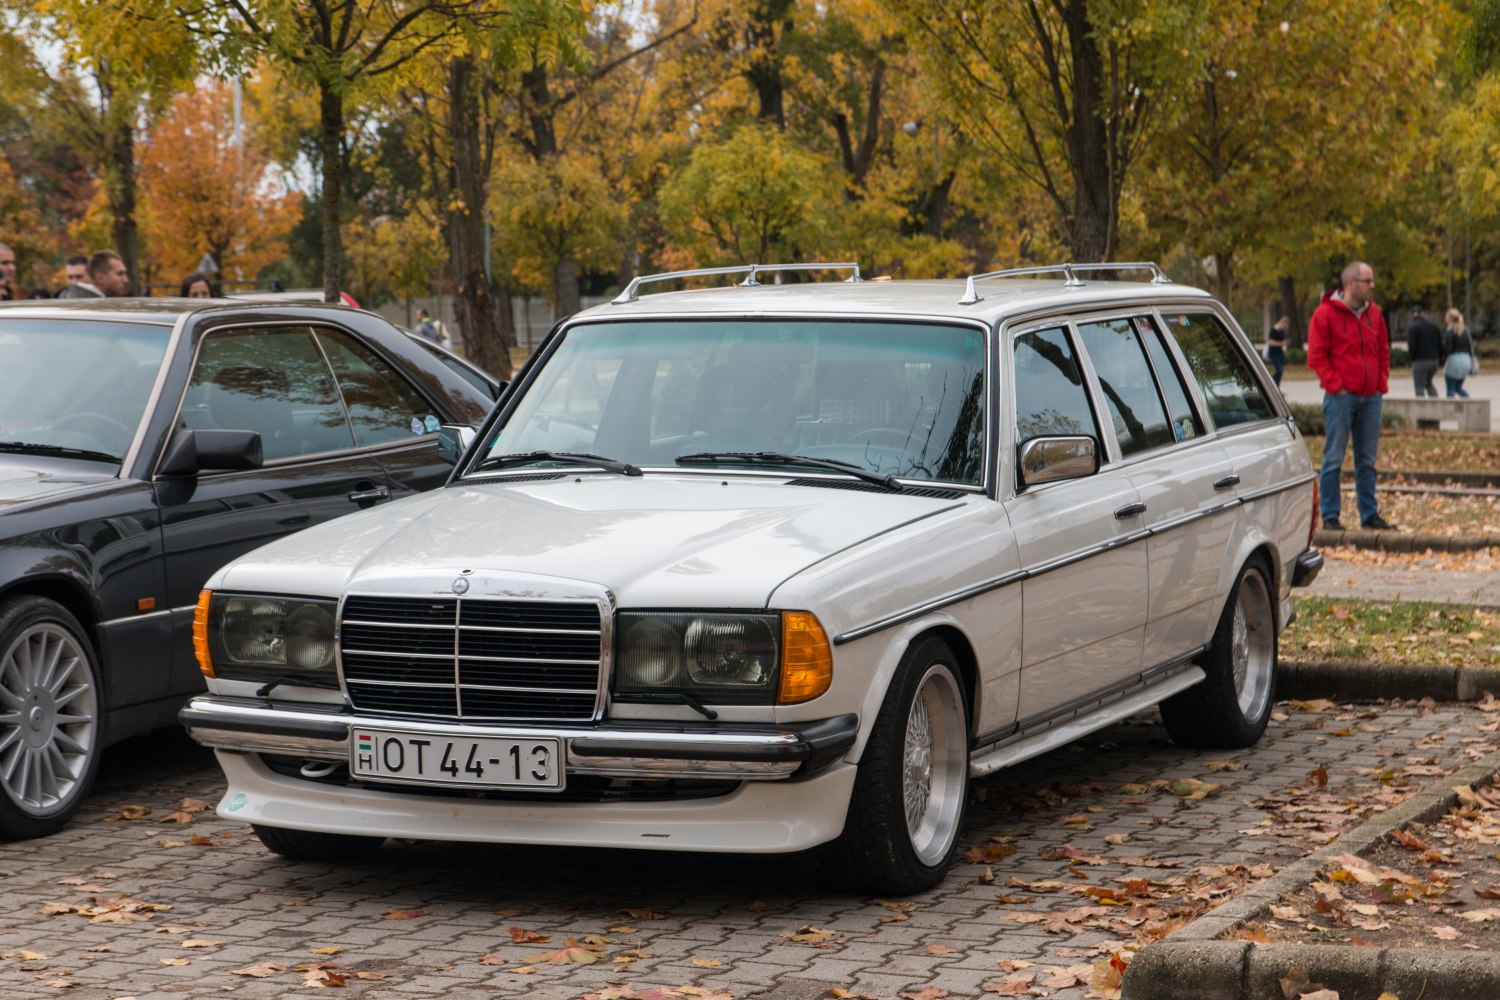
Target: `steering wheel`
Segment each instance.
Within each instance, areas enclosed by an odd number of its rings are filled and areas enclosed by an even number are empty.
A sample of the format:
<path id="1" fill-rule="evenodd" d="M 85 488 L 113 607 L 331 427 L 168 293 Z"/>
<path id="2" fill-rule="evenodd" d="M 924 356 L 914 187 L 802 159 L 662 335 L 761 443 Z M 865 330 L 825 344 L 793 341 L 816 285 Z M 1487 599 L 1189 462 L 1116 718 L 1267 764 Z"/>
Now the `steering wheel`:
<path id="1" fill-rule="evenodd" d="M 871 444 L 903 451 L 910 445 L 912 436 L 908 431 L 892 427 L 877 427 L 860 431 L 848 437 L 843 444 Z"/>
<path id="2" fill-rule="evenodd" d="M 117 418 L 95 411 L 78 411 L 63 416 L 52 424 L 53 430 L 67 430 L 70 424 L 77 423 L 92 424 L 92 429 L 88 427 L 76 428 L 102 443 L 117 444 L 128 441 L 133 435 L 132 429 Z"/>

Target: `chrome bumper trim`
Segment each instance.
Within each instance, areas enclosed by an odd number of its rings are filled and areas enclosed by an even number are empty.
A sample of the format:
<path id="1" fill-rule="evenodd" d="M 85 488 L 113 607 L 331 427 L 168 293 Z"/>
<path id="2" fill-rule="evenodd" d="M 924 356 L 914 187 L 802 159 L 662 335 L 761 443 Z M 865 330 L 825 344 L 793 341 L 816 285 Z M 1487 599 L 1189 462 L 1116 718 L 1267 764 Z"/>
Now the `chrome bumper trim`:
<path id="1" fill-rule="evenodd" d="M 636 723 L 593 726 L 586 730 L 561 726 L 484 726 L 439 720 L 386 719 L 356 715 L 339 708 L 315 706 L 299 707 L 242 699 L 200 695 L 183 708 L 178 718 L 196 742 L 213 749 L 284 754 L 322 760 L 348 761 L 350 727 L 367 726 L 422 735 L 438 732 L 459 732 L 482 736 L 553 737 L 566 743 L 568 773 L 620 777 L 671 777 L 776 780 L 822 768 L 852 747 L 857 730 L 857 717 L 850 715 L 795 725 L 692 725 L 679 723 L 653 728 Z"/>

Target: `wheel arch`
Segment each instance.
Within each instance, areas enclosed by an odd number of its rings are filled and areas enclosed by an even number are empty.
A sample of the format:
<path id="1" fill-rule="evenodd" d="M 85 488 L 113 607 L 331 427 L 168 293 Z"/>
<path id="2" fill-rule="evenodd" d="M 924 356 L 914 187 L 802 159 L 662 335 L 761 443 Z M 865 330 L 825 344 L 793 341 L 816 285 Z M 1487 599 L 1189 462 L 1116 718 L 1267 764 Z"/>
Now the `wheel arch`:
<path id="1" fill-rule="evenodd" d="M 100 639 L 98 633 L 98 610 L 84 587 L 72 579 L 56 575 L 31 577 L 13 581 L 0 589 L 0 601 L 6 601 L 16 597 L 39 597 L 49 599 L 65 608 L 82 626 L 97 658 L 102 655 Z"/>
<path id="2" fill-rule="evenodd" d="M 905 645 L 909 648 L 928 636 L 942 640 L 954 654 L 960 678 L 964 687 L 964 697 L 968 718 L 970 744 L 975 736 L 976 710 L 978 702 L 979 669 L 977 655 L 968 637 L 957 626 L 947 623 L 938 623 L 910 637 Z"/>

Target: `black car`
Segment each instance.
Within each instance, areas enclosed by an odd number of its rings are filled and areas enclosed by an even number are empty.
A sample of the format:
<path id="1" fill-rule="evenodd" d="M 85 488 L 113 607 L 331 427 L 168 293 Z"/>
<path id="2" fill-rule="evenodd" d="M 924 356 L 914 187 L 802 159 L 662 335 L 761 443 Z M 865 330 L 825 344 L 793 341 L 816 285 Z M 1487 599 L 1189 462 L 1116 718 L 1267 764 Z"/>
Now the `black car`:
<path id="1" fill-rule="evenodd" d="M 85 796 L 103 747 L 172 722 L 185 697 L 203 688 L 193 652 L 192 618 L 201 585 L 215 568 L 265 542 L 337 516 L 443 484 L 452 466 L 439 452 L 439 426 L 481 422 L 499 385 L 451 354 L 435 351 L 372 314 L 336 306 L 163 299 L 111 300 L 0 306 L 0 839 L 41 836 L 61 828 Z"/>

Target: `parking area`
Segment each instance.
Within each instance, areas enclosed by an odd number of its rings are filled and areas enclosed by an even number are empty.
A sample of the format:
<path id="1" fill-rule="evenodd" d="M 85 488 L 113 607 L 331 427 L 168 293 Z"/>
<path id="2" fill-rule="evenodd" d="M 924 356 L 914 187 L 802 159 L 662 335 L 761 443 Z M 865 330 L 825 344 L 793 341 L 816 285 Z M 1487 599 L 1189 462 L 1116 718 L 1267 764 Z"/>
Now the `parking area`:
<path id="1" fill-rule="evenodd" d="M 1499 713 L 1476 707 L 1406 703 L 1352 707 L 1283 702 L 1259 747 L 1225 754 L 1171 747 L 1153 713 L 977 783 L 965 827 L 963 859 L 938 890 L 905 900 L 870 900 L 823 883 L 816 857 L 739 857 L 437 844 L 390 844 L 371 858 L 340 866 L 288 863 L 266 852 L 247 828 L 212 814 L 222 782 L 210 755 L 173 731 L 133 741 L 108 753 L 96 792 L 72 827 L 46 840 L 0 845 L 6 904 L 0 916 L 0 998 L 282 997 L 315 985 L 342 985 L 358 995 L 553 998 L 658 996 L 814 998 L 839 987 L 852 997 L 1027 995 L 1083 998 L 1120 946 L 1164 931 L 1324 843 L 1371 813 L 1494 750 Z"/>

